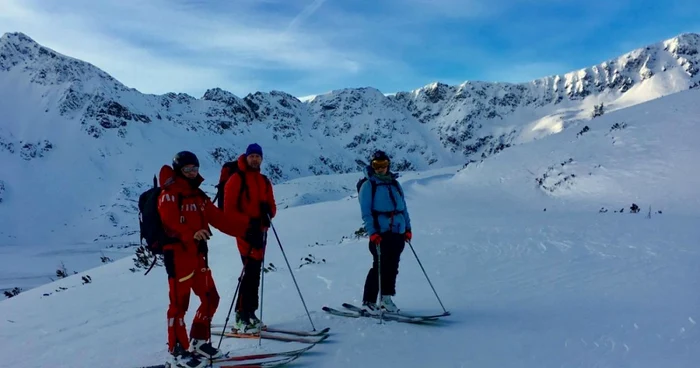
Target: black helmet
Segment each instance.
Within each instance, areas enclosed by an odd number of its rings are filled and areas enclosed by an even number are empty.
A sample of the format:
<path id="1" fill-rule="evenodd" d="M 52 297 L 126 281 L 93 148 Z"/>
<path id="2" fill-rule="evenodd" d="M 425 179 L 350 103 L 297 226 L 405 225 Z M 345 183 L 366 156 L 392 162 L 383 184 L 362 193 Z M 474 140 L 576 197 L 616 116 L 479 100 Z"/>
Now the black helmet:
<path id="1" fill-rule="evenodd" d="M 381 161 L 385 160 L 390 161 L 390 159 L 387 154 L 383 151 L 382 150 L 379 150 L 375 151 L 371 158 L 371 161 L 376 161 L 374 160 Z"/>
<path id="2" fill-rule="evenodd" d="M 187 165 L 191 165 L 192 164 L 199 167 L 199 161 L 197 157 L 194 153 L 187 151 L 181 151 L 176 154 L 173 159 L 172 166 L 176 173 L 179 173 L 182 168 Z"/>

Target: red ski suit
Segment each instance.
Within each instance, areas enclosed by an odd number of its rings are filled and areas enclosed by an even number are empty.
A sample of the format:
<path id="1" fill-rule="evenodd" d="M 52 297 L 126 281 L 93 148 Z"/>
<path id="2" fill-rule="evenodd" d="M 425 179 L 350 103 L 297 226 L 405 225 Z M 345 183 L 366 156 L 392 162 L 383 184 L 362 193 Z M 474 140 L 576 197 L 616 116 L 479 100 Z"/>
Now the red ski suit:
<path id="1" fill-rule="evenodd" d="M 240 204 L 239 201 L 239 194 L 241 194 L 241 175 L 234 173 L 227 181 L 224 188 L 224 211 L 227 213 L 240 213 L 253 218 L 258 218 L 262 217 L 260 204 L 264 202 L 268 204 L 273 219 L 276 214 L 276 205 L 272 185 L 260 172 L 260 170 L 253 170 L 248 166 L 245 155 L 240 155 L 237 161 L 238 169 L 244 174 L 246 190 L 240 196 Z M 249 258 L 259 261 L 263 260 L 264 252 L 264 248 L 260 249 L 251 249 L 251 246 L 243 239 L 243 235 L 236 238 L 238 248 L 241 256 L 245 256 L 249 255 Z"/>
<path id="2" fill-rule="evenodd" d="M 190 349 L 184 318 L 188 309 L 191 291 L 199 297 L 201 303 L 194 317 L 190 333 L 192 339 L 209 340 L 211 319 L 218 307 L 220 299 L 204 254 L 199 248 L 207 243 L 198 243 L 193 237 L 196 232 L 202 229 L 210 230 L 209 224 L 231 236 L 243 236 L 248 228 L 249 217 L 239 213 L 225 213 L 216 207 L 198 187 L 204 179 L 199 175 L 195 178 L 196 187 L 191 186 L 185 177 L 176 175 L 172 167 L 165 165 L 160 169 L 159 178 L 162 191 L 159 197 L 158 210 L 167 235 L 178 238 L 181 242 L 164 246 L 164 261 L 169 283 L 169 307 L 167 312 L 168 326 L 168 346 L 172 353 L 178 341 L 183 349 Z M 179 198 L 182 206 L 178 208 Z"/>

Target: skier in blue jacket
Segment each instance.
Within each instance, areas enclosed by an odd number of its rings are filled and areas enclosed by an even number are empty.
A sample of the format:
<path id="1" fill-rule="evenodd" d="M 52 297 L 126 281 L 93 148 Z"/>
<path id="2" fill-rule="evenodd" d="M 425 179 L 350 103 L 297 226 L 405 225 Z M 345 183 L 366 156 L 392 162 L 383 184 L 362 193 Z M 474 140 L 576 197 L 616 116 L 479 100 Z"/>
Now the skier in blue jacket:
<path id="1" fill-rule="evenodd" d="M 371 313 L 377 313 L 381 310 L 393 313 L 400 311 L 390 298 L 396 294 L 395 287 L 401 254 L 404 249 L 406 241 L 410 241 L 412 236 L 410 218 L 402 188 L 396 179 L 399 175 L 390 171 L 390 160 L 384 151 L 376 151 L 372 157 L 370 164 L 366 169 L 365 180 L 359 188 L 359 199 L 364 227 L 370 236 L 369 250 L 373 257 L 373 264 L 367 275 L 364 287 L 363 304 L 364 309 Z M 380 288 L 382 293 L 379 305 L 377 305 L 377 298 Z M 381 286 L 379 281 L 378 269 L 381 269 Z"/>

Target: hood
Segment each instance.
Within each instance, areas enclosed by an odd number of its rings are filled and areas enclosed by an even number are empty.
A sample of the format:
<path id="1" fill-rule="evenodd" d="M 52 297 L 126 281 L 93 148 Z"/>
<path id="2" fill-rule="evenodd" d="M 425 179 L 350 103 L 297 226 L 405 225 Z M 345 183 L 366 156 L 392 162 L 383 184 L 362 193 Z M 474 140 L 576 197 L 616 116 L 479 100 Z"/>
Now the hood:
<path id="1" fill-rule="evenodd" d="M 163 165 L 160 170 L 159 175 L 159 182 L 161 188 L 173 188 L 179 191 L 183 191 L 187 190 L 191 188 L 189 184 L 187 179 L 181 176 L 177 175 L 172 167 L 168 165 Z M 193 180 L 194 184 L 195 184 L 194 188 L 199 187 L 204 180 L 202 176 L 199 173 Z"/>

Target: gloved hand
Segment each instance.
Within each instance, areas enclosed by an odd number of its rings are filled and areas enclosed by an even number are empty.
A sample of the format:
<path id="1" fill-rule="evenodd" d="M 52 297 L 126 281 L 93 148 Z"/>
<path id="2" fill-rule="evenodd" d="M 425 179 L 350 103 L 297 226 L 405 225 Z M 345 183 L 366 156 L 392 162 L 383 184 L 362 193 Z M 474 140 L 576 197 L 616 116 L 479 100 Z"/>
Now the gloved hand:
<path id="1" fill-rule="evenodd" d="M 406 231 L 404 235 L 405 235 L 405 240 L 407 241 L 411 241 L 412 237 L 412 233 L 410 229 L 406 230 Z"/>
<path id="2" fill-rule="evenodd" d="M 380 244 L 382 239 L 380 235 L 376 233 L 370 236 L 370 242 L 376 245 L 378 245 Z"/>
<path id="3" fill-rule="evenodd" d="M 196 241 L 209 240 L 212 235 L 210 231 L 207 229 L 201 229 L 194 234 L 194 238 Z"/>

